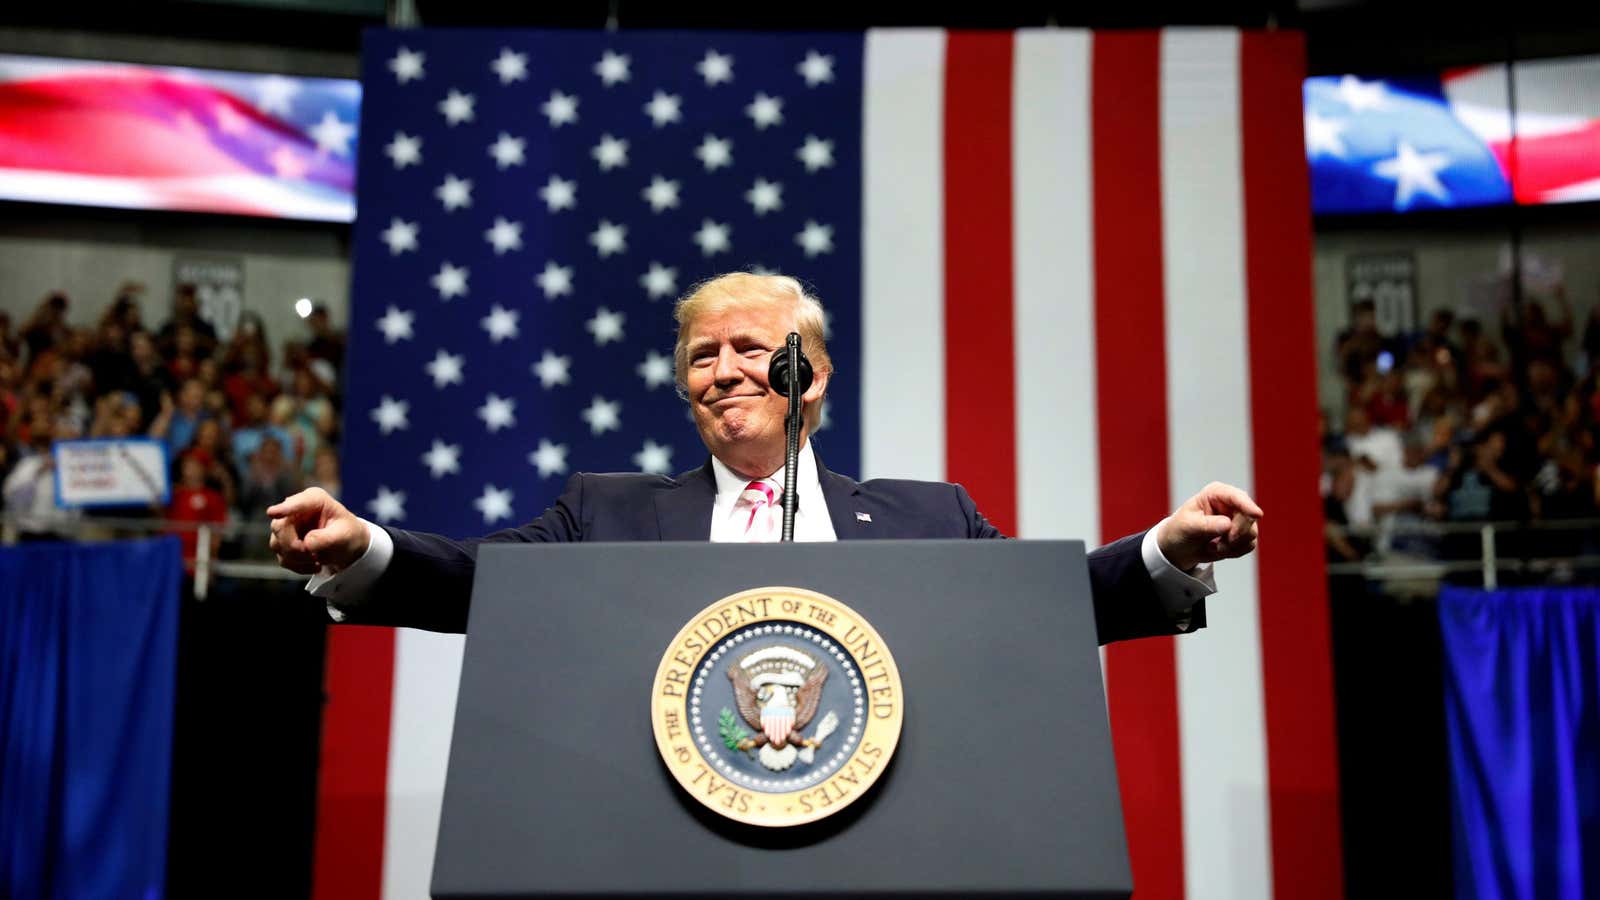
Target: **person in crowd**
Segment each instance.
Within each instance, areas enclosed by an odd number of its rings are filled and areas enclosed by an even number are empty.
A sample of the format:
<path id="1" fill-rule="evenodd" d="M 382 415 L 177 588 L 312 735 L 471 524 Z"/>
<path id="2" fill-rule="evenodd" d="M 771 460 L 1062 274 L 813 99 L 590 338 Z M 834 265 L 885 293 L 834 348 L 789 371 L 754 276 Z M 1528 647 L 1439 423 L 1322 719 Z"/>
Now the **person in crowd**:
<path id="1" fill-rule="evenodd" d="M 56 291 L 46 296 L 20 330 L 20 336 L 27 349 L 29 360 L 36 359 L 44 350 L 63 344 L 70 329 L 66 322 L 69 300 L 64 292 Z"/>
<path id="2" fill-rule="evenodd" d="M 197 379 L 189 379 L 183 383 L 179 390 L 175 405 L 169 408 L 164 408 L 150 428 L 150 436 L 164 439 L 167 444 L 169 457 L 173 457 L 189 445 L 201 420 L 206 417 L 205 402 L 206 391 Z"/>
<path id="3" fill-rule="evenodd" d="M 259 397 L 271 400 L 278 392 L 279 386 L 269 375 L 269 357 L 266 341 L 259 331 L 253 331 L 250 337 L 239 333 L 230 345 L 223 369 L 227 372 L 222 381 L 222 390 L 228 399 L 229 409 L 235 422 L 245 421 L 248 401 L 252 398 Z"/>
<path id="4" fill-rule="evenodd" d="M 197 286 L 190 283 L 182 283 L 175 288 L 172 315 L 160 328 L 157 335 L 163 354 L 170 358 L 176 358 L 182 350 L 178 347 L 179 330 L 188 329 L 191 333 L 189 355 L 203 357 L 212 355 L 216 349 L 217 337 L 214 327 L 201 317 Z"/>
<path id="5" fill-rule="evenodd" d="M 91 401 L 95 394 L 94 373 L 85 361 L 89 357 L 93 344 L 93 334 L 87 329 L 70 330 L 64 342 L 44 352 L 37 361 L 42 378 L 50 383 L 53 397 L 65 403 L 68 414 L 76 418 L 81 429 L 87 427 L 92 410 Z"/>
<path id="6" fill-rule="evenodd" d="M 209 354 L 203 351 L 199 333 L 191 326 L 186 324 L 176 327 L 171 350 L 166 353 L 168 371 L 173 381 L 181 382 L 196 378 L 202 359 L 209 359 Z"/>
<path id="7" fill-rule="evenodd" d="M 233 457 L 239 460 L 247 460 L 255 453 L 266 436 L 270 435 L 284 447 L 294 447 L 294 437 L 285 429 L 275 425 L 269 419 L 270 405 L 267 396 L 257 394 L 247 397 L 244 415 L 235 420 L 236 426 L 233 430 L 231 445 Z"/>
<path id="8" fill-rule="evenodd" d="M 203 467 L 207 485 L 220 493 L 231 508 L 237 499 L 238 472 L 230 446 L 225 437 L 225 431 L 221 418 L 211 417 L 202 420 L 197 428 L 192 442 L 184 452 L 198 460 Z"/>
<path id="9" fill-rule="evenodd" d="M 176 391 L 177 386 L 163 364 L 156 341 L 147 331 L 136 331 L 129 336 L 128 345 L 132 368 L 132 383 L 128 388 L 137 399 L 143 420 L 148 423 L 154 421 L 161 409 L 162 397 Z"/>
<path id="10" fill-rule="evenodd" d="M 22 355 L 22 342 L 14 332 L 12 319 L 10 313 L 0 309 L 0 362 L 20 362 Z"/>
<path id="11" fill-rule="evenodd" d="M 1580 348 L 1583 354 L 1583 362 L 1580 368 L 1580 372 L 1591 372 L 1600 368 L 1600 299 L 1591 307 L 1587 317 L 1580 343 Z"/>
<path id="12" fill-rule="evenodd" d="M 1375 306 L 1372 300 L 1362 300 L 1352 304 L 1350 326 L 1335 337 L 1334 357 L 1341 371 L 1347 379 L 1358 382 L 1362 379 L 1368 364 L 1375 363 L 1385 344 L 1378 330 Z"/>
<path id="13" fill-rule="evenodd" d="M 316 433 L 299 419 L 300 404 L 291 396 L 281 395 L 270 404 L 268 420 L 272 427 L 289 435 L 289 439 L 284 445 L 287 460 L 292 467 L 301 472 L 308 468 L 317 445 Z"/>
<path id="14" fill-rule="evenodd" d="M 136 396 L 125 390 L 100 395 L 95 402 L 94 416 L 88 434 L 91 438 L 122 438 L 138 436 L 142 433 L 142 413 Z"/>
<path id="15" fill-rule="evenodd" d="M 335 372 L 342 370 L 345 350 L 345 341 L 342 333 L 333 328 L 327 306 L 321 303 L 316 303 L 305 321 L 312 335 L 306 346 L 308 357 L 324 360 L 329 363 Z"/>
<path id="16" fill-rule="evenodd" d="M 23 410 L 22 369 L 20 360 L 12 358 L 0 358 L 0 439 L 14 436 L 14 432 Z"/>
<path id="17" fill-rule="evenodd" d="M 1389 426 L 1374 424 L 1370 415 L 1366 409 L 1357 407 L 1350 410 L 1346 415 L 1345 442 L 1350 457 L 1358 462 L 1365 458 L 1373 469 L 1395 469 L 1403 466 L 1404 454 L 1400 432 Z"/>
<path id="18" fill-rule="evenodd" d="M 332 440 L 337 430 L 337 410 L 329 397 L 327 384 L 314 374 L 313 367 L 321 360 L 313 360 L 311 364 L 294 374 L 291 397 L 281 397 L 274 403 L 272 414 L 273 421 L 293 433 L 303 470 L 309 474 L 314 464 L 315 453 L 324 440 Z"/>
<path id="19" fill-rule="evenodd" d="M 1502 333 L 1514 366 L 1525 366 L 1536 361 L 1544 361 L 1559 367 L 1564 366 L 1563 345 L 1573 332 L 1572 312 L 1565 296 L 1565 290 L 1558 285 L 1553 292 L 1552 298 L 1561 316 L 1551 321 L 1541 300 L 1527 299 L 1519 307 L 1509 303 L 1502 307 Z"/>
<path id="20" fill-rule="evenodd" d="M 339 472 L 339 464 L 338 453 L 332 445 L 323 444 L 318 447 L 314 456 L 311 474 L 305 485 L 306 488 L 318 487 L 324 490 L 333 498 L 338 499 L 343 495 Z"/>
<path id="21" fill-rule="evenodd" d="M 1369 417 L 1374 425 L 1403 431 L 1409 427 L 1411 418 L 1411 406 L 1409 402 L 1403 372 L 1399 369 L 1392 369 L 1386 373 L 1373 379 L 1373 386 L 1365 404 Z"/>
<path id="22" fill-rule="evenodd" d="M 137 384 L 138 377 L 131 354 L 129 333 L 120 319 L 107 317 L 98 328 L 92 345 L 83 359 L 93 378 L 93 390 L 98 393 L 130 390 Z"/>
<path id="23" fill-rule="evenodd" d="M 1432 361 L 1436 365 L 1455 365 L 1460 356 L 1460 349 L 1451 338 L 1451 331 L 1455 323 L 1455 312 L 1447 307 L 1439 307 L 1432 312 L 1420 344 L 1428 350 Z"/>
<path id="24" fill-rule="evenodd" d="M 1324 534 L 1328 562 L 1358 562 L 1366 556 L 1370 545 L 1365 539 L 1351 533 L 1347 509 L 1355 490 L 1356 478 L 1355 463 L 1347 454 L 1336 454 L 1330 458 L 1323 491 Z"/>
<path id="25" fill-rule="evenodd" d="M 66 416 L 58 416 L 51 427 L 44 427 L 44 423 L 36 423 L 28 453 L 15 464 L 0 486 L 0 492 L 7 515 L 14 520 L 20 540 L 55 540 L 67 536 L 65 526 L 81 517 L 80 511 L 63 509 L 56 505 L 54 482 L 54 459 L 51 449 L 51 441 L 76 439 L 82 435 L 76 420 Z"/>
<path id="26" fill-rule="evenodd" d="M 1477 441 L 1469 448 L 1457 448 L 1453 451 L 1449 466 L 1437 481 L 1436 494 L 1444 503 L 1446 515 L 1453 521 L 1520 521 L 1526 519 L 1529 509 L 1523 486 L 1503 465 L 1507 444 L 1507 430 L 1494 429 L 1480 435 Z"/>
<path id="27" fill-rule="evenodd" d="M 145 285 L 135 281 L 124 281 L 119 287 L 114 300 L 108 307 L 101 319 L 101 324 L 115 323 L 127 334 L 146 330 L 142 316 L 141 299 L 146 290 Z"/>
<path id="28" fill-rule="evenodd" d="M 1469 402 L 1475 402 L 1485 394 L 1489 385 L 1498 383 L 1508 377 L 1510 371 L 1505 364 L 1499 347 L 1485 334 L 1479 321 L 1468 318 L 1460 322 L 1461 348 L 1465 378 L 1465 399 Z"/>
<path id="29" fill-rule="evenodd" d="M 241 481 L 237 508 L 247 521 L 265 519 L 268 507 L 299 490 L 300 480 L 280 442 L 270 435 L 266 435 L 251 458 Z"/>
<path id="30" fill-rule="evenodd" d="M 211 482 L 208 472 L 216 466 L 216 459 L 207 459 L 203 451 L 191 450 L 178 457 L 176 481 L 164 516 L 170 521 L 192 525 L 208 524 L 219 526 L 227 521 L 228 505 L 224 496 Z M 195 568 L 199 538 L 198 529 L 181 527 L 173 530 L 180 538 L 185 567 L 192 574 Z M 210 532 L 210 550 L 213 560 L 219 554 L 222 541 L 221 531 L 219 527 Z"/>

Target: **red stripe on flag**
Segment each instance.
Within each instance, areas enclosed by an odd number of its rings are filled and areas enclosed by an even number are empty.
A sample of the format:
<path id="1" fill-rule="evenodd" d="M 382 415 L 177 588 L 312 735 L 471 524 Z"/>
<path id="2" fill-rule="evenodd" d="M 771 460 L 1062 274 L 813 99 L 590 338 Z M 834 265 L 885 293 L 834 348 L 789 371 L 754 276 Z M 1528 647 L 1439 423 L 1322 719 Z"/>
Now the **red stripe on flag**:
<path id="1" fill-rule="evenodd" d="M 329 630 L 326 657 L 312 896 L 316 900 L 376 900 L 381 897 L 389 739 L 395 656 L 395 629 L 385 627 L 338 626 Z"/>
<path id="2" fill-rule="evenodd" d="M 1512 173 L 1517 201 L 1534 204 L 1547 201 L 1546 194 L 1600 178 L 1600 121 L 1591 121 L 1582 126 L 1558 133 L 1518 137 L 1513 145 L 1498 142 L 1490 145 Z"/>
<path id="3" fill-rule="evenodd" d="M 1303 37 L 1288 33 L 1242 35 L 1240 70 L 1248 324 L 1256 497 L 1267 514 L 1258 562 L 1262 656 L 1274 888 L 1277 897 L 1335 900 L 1344 894 L 1329 607 L 1322 541 L 1323 521 L 1317 494 L 1309 488 L 1319 477 L 1320 460 L 1315 415 L 1317 404 L 1311 262 L 1312 254 L 1310 204 L 1301 127 L 1301 85 L 1305 71 Z"/>
<path id="4" fill-rule="evenodd" d="M 948 37 L 945 73 L 944 142 L 945 349 L 947 478 L 965 485 L 987 518 L 1004 533 L 1017 533 L 1015 413 L 1012 379 L 1014 357 L 1012 330 L 1013 315 L 1012 126 L 1013 34 L 952 32 Z"/>
<path id="5" fill-rule="evenodd" d="M 1152 525 L 1169 511 L 1164 339 L 1159 97 L 1160 43 L 1156 32 L 1098 32 L 1093 36 L 1092 91 L 1093 212 L 1095 256 L 1095 311 L 1102 537 L 1108 541 Z M 1150 638 L 1107 646 L 1107 681 L 1111 722 L 1136 895 L 1142 900 L 1181 900 L 1184 894 L 1182 811 L 1175 650 L 1171 638 Z"/>

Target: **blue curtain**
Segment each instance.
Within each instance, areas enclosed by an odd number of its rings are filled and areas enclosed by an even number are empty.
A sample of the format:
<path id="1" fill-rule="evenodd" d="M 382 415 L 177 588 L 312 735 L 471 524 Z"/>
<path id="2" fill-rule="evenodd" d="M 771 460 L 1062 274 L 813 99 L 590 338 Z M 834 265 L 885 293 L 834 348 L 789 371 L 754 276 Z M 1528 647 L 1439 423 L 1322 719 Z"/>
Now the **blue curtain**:
<path id="1" fill-rule="evenodd" d="M 1590 898 L 1600 896 L 1600 589 L 1528 589 L 1493 591 L 1447 588 L 1440 594 L 1439 609 L 1445 657 L 1445 696 L 1452 776 L 1454 868 L 1457 897 L 1490 900 L 1522 898 Z"/>
<path id="2" fill-rule="evenodd" d="M 149 541 L 99 544 L 35 544 L 0 549 L 0 897 L 28 900 L 35 898 L 159 898 L 164 892 L 178 623 L 182 565 L 177 537 Z"/>

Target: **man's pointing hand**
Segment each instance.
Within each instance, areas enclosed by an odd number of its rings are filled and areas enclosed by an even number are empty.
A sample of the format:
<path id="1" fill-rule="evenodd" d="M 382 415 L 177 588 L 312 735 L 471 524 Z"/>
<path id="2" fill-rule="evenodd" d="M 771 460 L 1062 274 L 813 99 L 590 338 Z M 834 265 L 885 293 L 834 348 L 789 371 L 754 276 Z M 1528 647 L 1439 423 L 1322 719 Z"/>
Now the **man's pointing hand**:
<path id="1" fill-rule="evenodd" d="M 282 567 L 301 574 L 315 574 L 325 565 L 337 572 L 360 559 L 367 549 L 369 537 L 364 523 L 323 489 L 313 487 L 291 496 L 266 510 L 272 524 L 269 545 Z"/>
<path id="2" fill-rule="evenodd" d="M 1212 482 L 1174 511 L 1157 535 L 1158 546 L 1169 562 L 1182 571 L 1188 571 L 1198 564 L 1244 556 L 1255 549 L 1257 540 L 1257 522 L 1264 514 L 1249 495 L 1239 488 L 1219 482 Z"/>

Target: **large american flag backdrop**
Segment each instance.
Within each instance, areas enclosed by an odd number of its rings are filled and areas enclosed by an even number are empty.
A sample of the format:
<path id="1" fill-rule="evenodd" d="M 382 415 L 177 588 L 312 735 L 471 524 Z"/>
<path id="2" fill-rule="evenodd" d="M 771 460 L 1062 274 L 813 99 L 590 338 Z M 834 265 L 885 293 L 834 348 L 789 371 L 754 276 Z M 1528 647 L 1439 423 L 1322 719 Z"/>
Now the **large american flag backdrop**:
<path id="1" fill-rule="evenodd" d="M 1099 33 L 1056 30 L 1007 33 L 908 31 L 815 35 L 375 31 L 365 47 L 344 499 L 366 517 L 461 536 L 535 517 L 574 470 L 686 470 L 705 458 L 670 380 L 671 302 L 699 279 L 734 269 L 767 269 L 801 276 L 829 305 L 836 376 L 818 450 L 829 466 L 849 474 L 962 481 L 995 524 L 1021 537 L 1110 539 L 1147 527 L 1211 478 L 1249 487 L 1268 513 L 1258 554 L 1223 565 L 1202 633 L 1113 645 L 1103 659 L 1138 897 L 1340 897 L 1342 884 L 1328 609 L 1321 552 L 1308 193 L 1301 118 L 1302 42 L 1298 35 L 1221 30 Z M 339 628 L 330 639 L 314 885 L 318 898 L 424 897 L 428 888 L 462 641 L 410 630 Z"/>

